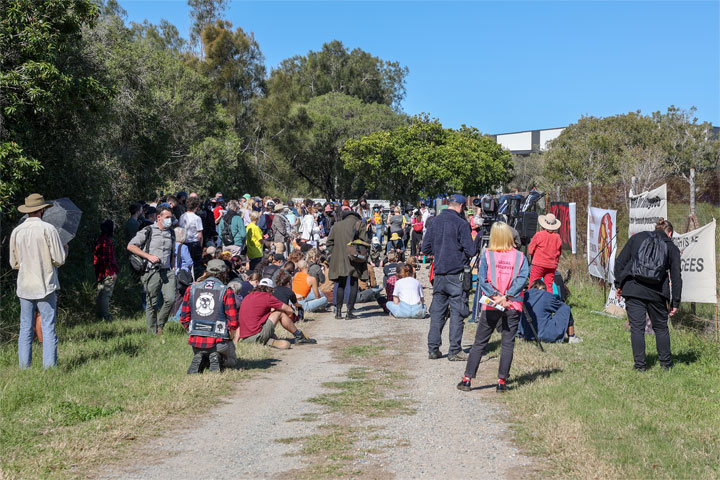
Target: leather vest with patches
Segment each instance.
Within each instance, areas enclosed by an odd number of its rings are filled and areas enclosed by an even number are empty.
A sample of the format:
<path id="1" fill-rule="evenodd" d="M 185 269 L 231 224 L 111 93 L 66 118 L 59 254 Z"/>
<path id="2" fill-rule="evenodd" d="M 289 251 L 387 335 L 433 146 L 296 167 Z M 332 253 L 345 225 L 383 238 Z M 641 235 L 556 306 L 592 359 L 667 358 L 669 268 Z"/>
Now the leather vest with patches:
<path id="1" fill-rule="evenodd" d="M 229 334 L 227 330 L 227 317 L 224 310 L 223 298 L 227 288 L 218 278 L 210 277 L 203 281 L 195 284 L 191 287 L 190 300 L 190 317 L 189 333 L 191 335 L 229 339 Z"/>

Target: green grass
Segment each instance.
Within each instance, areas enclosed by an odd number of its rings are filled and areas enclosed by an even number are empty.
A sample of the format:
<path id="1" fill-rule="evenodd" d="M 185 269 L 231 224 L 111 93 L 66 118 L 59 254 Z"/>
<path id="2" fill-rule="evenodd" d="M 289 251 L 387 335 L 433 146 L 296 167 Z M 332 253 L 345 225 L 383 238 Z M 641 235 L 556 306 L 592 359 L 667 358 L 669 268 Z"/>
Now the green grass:
<path id="1" fill-rule="evenodd" d="M 590 313 L 602 309 L 601 287 L 573 282 L 571 301 L 578 335 L 585 340 L 580 345 L 545 344 L 546 353 L 541 353 L 533 343 L 518 341 L 512 371 L 512 390 L 501 399 L 513 412 L 517 442 L 529 452 L 549 461 L 551 466 L 546 472 L 547 477 L 566 478 L 643 478 L 714 479 L 720 476 L 720 347 L 707 337 L 684 328 L 670 327 L 675 369 L 666 372 L 658 365 L 654 336 L 645 336 L 649 370 L 642 374 L 634 372 L 629 335 L 622 320 Z"/>
<path id="2" fill-rule="evenodd" d="M 144 318 L 121 318 L 111 324 L 93 321 L 83 325 L 59 327 L 59 364 L 54 370 L 42 371 L 42 346 L 36 342 L 33 348 L 33 367 L 23 371 L 18 370 L 16 344 L 10 343 L 0 347 L 0 473 L 12 478 L 63 478 L 82 475 L 97 466 L 118 457 L 136 442 L 153 435 L 177 421 L 178 415 L 207 405 L 208 396 L 217 397 L 230 391 L 237 380 L 251 376 L 254 370 L 268 368 L 274 364 L 269 347 L 239 344 L 237 349 L 242 370 L 229 370 L 221 374 L 188 376 L 186 371 L 192 355 L 184 330 L 175 322 L 167 325 L 164 346 L 159 338 L 145 334 Z"/>

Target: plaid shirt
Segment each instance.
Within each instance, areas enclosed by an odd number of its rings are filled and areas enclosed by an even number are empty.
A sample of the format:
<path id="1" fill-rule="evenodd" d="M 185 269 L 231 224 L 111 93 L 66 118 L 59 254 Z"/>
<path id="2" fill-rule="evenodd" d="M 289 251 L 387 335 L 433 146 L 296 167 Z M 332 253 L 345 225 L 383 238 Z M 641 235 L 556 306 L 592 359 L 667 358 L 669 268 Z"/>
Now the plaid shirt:
<path id="1" fill-rule="evenodd" d="M 102 235 L 97 239 L 94 251 L 94 264 L 97 281 L 101 282 L 107 277 L 115 275 L 118 273 L 118 268 L 114 251 L 114 247 L 112 239 L 106 235 Z"/>
<path id="2" fill-rule="evenodd" d="M 224 310 L 227 318 L 227 329 L 229 332 L 239 329 L 238 311 L 233 290 L 228 288 L 225 293 L 223 299 Z M 188 344 L 197 348 L 211 348 L 216 344 L 228 340 L 220 338 L 191 335 L 189 337 Z M 186 289 L 181 308 L 180 322 L 186 330 L 188 330 L 191 318 L 191 313 L 190 298 L 192 287 Z"/>

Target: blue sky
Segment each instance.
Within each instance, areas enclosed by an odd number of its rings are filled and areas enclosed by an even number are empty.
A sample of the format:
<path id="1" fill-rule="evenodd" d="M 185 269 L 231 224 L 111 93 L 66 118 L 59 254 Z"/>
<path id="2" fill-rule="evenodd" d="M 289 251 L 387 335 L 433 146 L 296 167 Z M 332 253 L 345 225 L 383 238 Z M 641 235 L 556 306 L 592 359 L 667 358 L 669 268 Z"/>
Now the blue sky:
<path id="1" fill-rule="evenodd" d="M 440 119 L 446 127 L 474 126 L 487 134 L 564 126 L 584 115 L 605 116 L 639 110 L 648 113 L 673 105 L 684 108 L 697 107 L 697 118 L 720 126 L 720 2 L 619 1 L 497 2 L 375 2 L 232 1 L 225 17 L 256 36 L 270 69 L 286 58 L 320 49 L 323 43 L 338 38 L 349 48 L 360 48 L 386 60 L 398 61 L 409 68 L 403 110 L 410 114 L 425 112 Z M 163 18 L 176 25 L 185 37 L 189 29 L 189 10 L 185 1 L 119 0 L 128 13 L 128 20 L 157 22 Z"/>

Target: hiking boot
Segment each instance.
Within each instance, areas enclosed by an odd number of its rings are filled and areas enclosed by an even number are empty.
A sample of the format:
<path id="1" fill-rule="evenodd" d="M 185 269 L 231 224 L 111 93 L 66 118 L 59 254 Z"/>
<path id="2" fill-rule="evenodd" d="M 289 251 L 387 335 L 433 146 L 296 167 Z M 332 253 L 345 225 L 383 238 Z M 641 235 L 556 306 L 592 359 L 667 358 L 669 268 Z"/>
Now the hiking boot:
<path id="1" fill-rule="evenodd" d="M 188 369 L 187 374 L 197 374 L 201 373 L 201 368 L 203 361 L 207 358 L 207 354 L 203 352 L 195 354 L 192 360 Z"/>
<path id="2" fill-rule="evenodd" d="M 462 381 L 457 384 L 457 389 L 463 391 L 467 392 L 471 391 L 471 381 L 469 380 L 460 380 Z"/>
<path id="3" fill-rule="evenodd" d="M 220 359 L 220 355 L 216 352 L 212 352 L 209 356 L 209 371 L 212 372 L 220 372 L 221 370 Z"/>
<path id="4" fill-rule="evenodd" d="M 317 344 L 317 340 L 303 335 L 303 337 L 301 338 L 297 338 L 295 342 L 295 344 Z"/>
<path id="5" fill-rule="evenodd" d="M 443 355 L 439 349 L 432 350 L 434 351 L 429 352 L 428 357 L 430 359 L 438 359 L 442 357 Z"/>
<path id="6" fill-rule="evenodd" d="M 335 319 L 342 319 L 342 307 L 340 306 L 341 307 L 336 307 L 335 312 Z"/>
<path id="7" fill-rule="evenodd" d="M 496 392 L 502 393 L 507 391 L 508 389 L 508 387 L 506 383 L 498 383 L 496 387 Z"/>
<path id="8" fill-rule="evenodd" d="M 451 361 L 467 361 L 468 357 L 466 353 L 461 350 L 455 354 L 449 354 L 448 356 L 448 360 Z"/>
<path id="9" fill-rule="evenodd" d="M 350 311 L 348 311 L 345 315 L 345 319 L 348 320 L 356 319 L 359 318 Z"/>

